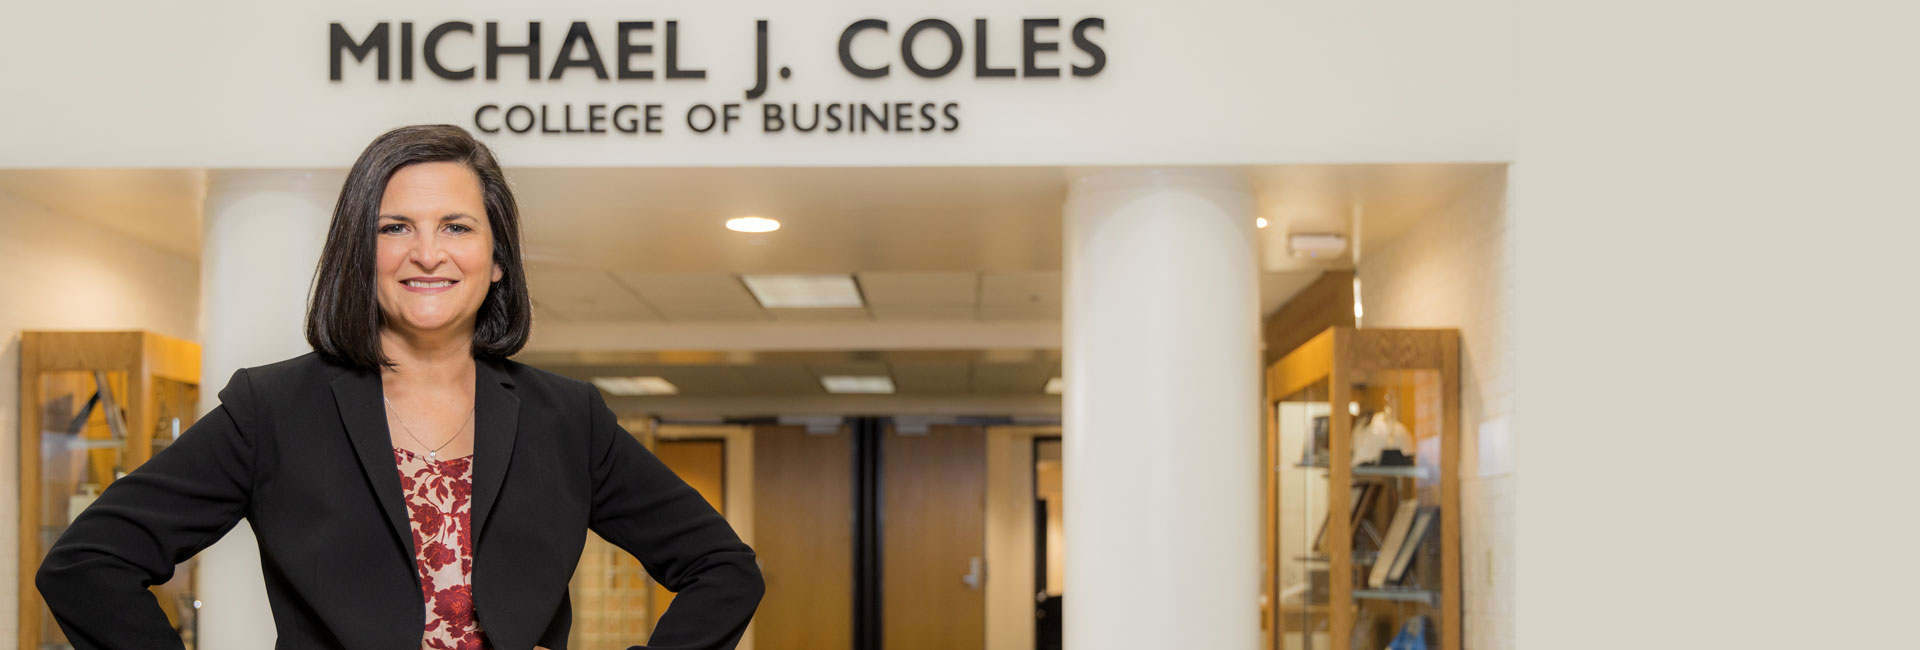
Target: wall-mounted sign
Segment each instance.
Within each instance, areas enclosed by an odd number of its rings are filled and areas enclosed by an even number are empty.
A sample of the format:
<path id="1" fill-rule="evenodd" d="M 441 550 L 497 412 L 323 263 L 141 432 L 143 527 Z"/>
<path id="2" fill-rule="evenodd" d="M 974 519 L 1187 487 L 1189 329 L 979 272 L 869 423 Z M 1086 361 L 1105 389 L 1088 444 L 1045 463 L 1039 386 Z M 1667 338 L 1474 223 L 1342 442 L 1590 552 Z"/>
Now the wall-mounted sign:
<path id="1" fill-rule="evenodd" d="M 527 83 L 548 83 L 583 77 L 614 84 L 706 83 L 706 65 L 683 57 L 679 21 L 572 22 L 557 40 L 543 38 L 542 22 L 507 25 L 452 20 L 429 26 L 412 22 L 380 22 L 368 25 L 329 24 L 328 73 L 331 82 L 370 78 L 385 83 L 411 83 L 417 79 L 459 83 L 501 83 L 505 63 L 524 70 Z M 487 102 L 475 106 L 470 116 L 471 127 L 480 132 L 542 135 L 601 134 L 653 135 L 676 129 L 703 135 L 743 132 L 812 134 L 943 133 L 961 129 L 963 112 L 959 100 L 809 102 L 779 101 L 776 90 L 790 81 L 796 71 L 769 49 L 770 20 L 757 20 L 753 33 L 753 86 L 739 89 L 739 101 L 716 100 L 673 105 L 657 102 Z M 981 19 L 959 22 L 930 17 L 902 26 L 877 18 L 855 20 L 841 30 L 836 43 L 840 74 L 877 83 L 897 74 L 926 79 L 991 79 L 1026 80 L 1097 76 L 1107 65 L 1106 51 L 1097 40 L 1105 30 L 1104 18 L 1087 17 L 1067 22 L 1060 18 L 1022 18 L 1015 23 Z M 992 60 L 988 43 L 1004 37 L 1019 42 L 1018 59 Z M 869 39 L 882 41 L 887 56 L 874 56 Z"/>

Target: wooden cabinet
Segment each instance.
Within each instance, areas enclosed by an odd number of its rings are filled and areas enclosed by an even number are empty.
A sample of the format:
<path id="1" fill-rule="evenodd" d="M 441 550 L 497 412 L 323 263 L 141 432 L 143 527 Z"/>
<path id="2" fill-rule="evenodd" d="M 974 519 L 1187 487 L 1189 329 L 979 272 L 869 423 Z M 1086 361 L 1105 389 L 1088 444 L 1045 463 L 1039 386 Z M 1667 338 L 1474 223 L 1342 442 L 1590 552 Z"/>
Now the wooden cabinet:
<path id="1" fill-rule="evenodd" d="M 28 649 L 71 648 L 41 600 L 33 579 L 46 550 L 101 490 L 147 460 L 192 425 L 199 410 L 200 350 L 198 344 L 141 331 L 48 332 L 22 332 L 20 390 L 19 646 Z M 168 583 L 151 587 L 163 610 L 180 631 L 187 648 L 194 648 L 193 561 L 188 560 Z"/>
<path id="2" fill-rule="evenodd" d="M 1430 649 L 1457 650 L 1461 647 L 1460 508 L 1458 472 L 1459 438 L 1459 331 L 1333 327 L 1298 346 L 1266 369 L 1265 542 L 1269 639 L 1274 650 L 1380 650 L 1416 616 L 1429 628 Z"/>

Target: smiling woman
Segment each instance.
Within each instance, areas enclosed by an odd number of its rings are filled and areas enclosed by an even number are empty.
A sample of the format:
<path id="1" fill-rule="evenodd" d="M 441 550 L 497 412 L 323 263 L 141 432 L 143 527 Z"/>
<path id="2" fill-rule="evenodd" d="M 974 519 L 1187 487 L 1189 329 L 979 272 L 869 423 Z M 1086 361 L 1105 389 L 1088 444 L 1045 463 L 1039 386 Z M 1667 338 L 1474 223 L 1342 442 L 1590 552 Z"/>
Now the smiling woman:
<path id="1" fill-rule="evenodd" d="M 503 359 L 522 348 L 530 332 L 531 304 L 520 259 L 518 206 L 491 152 L 462 129 L 447 124 L 397 128 L 371 143 L 354 165 L 336 207 L 309 308 L 306 337 L 315 350 L 363 368 L 393 365 L 382 351 L 381 338 L 437 330 L 467 314 L 470 318 L 473 354 Z M 454 283 L 446 287 L 430 286 L 439 280 Z"/>
<path id="2" fill-rule="evenodd" d="M 401 127 L 378 137 L 356 161 L 339 196 L 309 301 L 306 334 L 314 353 L 238 371 L 219 394 L 220 404 L 170 445 L 101 493 L 49 550 L 34 581 L 75 650 L 178 647 L 181 640 L 145 586 L 167 582 L 176 564 L 216 541 L 245 517 L 255 532 L 280 647 L 566 650 L 571 619 L 568 585 L 591 531 L 638 558 L 658 584 L 678 593 L 648 640 L 656 648 L 727 650 L 736 647 L 765 589 L 753 552 L 709 503 L 624 429 L 593 386 L 510 361 L 529 337 L 531 304 L 519 251 L 518 207 L 488 148 L 456 126 Z"/>

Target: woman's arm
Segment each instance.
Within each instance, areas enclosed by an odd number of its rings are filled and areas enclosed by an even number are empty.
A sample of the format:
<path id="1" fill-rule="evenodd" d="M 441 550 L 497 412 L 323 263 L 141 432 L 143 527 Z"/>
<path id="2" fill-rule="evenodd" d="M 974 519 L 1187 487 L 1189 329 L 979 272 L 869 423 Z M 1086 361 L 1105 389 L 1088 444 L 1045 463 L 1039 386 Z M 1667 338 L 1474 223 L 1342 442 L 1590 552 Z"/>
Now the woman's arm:
<path id="1" fill-rule="evenodd" d="M 115 650 L 125 648 L 183 648 L 182 640 L 147 587 L 171 579 L 176 565 L 223 537 L 243 516 L 250 493 L 253 459 L 252 424 L 242 413 L 252 397 L 245 369 L 238 371 L 219 395 L 222 403 L 147 462 L 111 484 L 92 505 L 84 510 L 49 550 L 34 580 L 46 603 L 76 650 Z"/>
<path id="2" fill-rule="evenodd" d="M 637 557 L 654 580 L 677 594 L 646 644 L 629 650 L 730 650 L 735 648 L 763 594 L 765 586 L 753 552 L 711 505 L 620 426 L 596 389 L 589 388 L 594 490 L 590 528 L 602 537 Z"/>

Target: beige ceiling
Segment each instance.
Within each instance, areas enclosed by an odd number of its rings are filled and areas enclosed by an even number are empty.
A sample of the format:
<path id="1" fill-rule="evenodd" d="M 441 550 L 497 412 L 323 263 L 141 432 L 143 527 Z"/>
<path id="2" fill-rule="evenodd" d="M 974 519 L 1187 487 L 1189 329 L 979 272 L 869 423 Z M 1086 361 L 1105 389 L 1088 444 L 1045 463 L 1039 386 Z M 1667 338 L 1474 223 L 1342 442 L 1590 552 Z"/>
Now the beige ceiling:
<path id="1" fill-rule="evenodd" d="M 205 196 L 206 174 L 201 170 L 164 169 L 158 170 L 69 169 L 48 170 L 0 170 L 0 191 L 34 202 L 55 212 L 88 220 L 182 256 L 198 259 L 201 247 L 201 207 Z"/>
<path id="2" fill-rule="evenodd" d="M 1062 208 L 1072 170 L 1056 168 L 827 168 L 543 169 L 509 170 L 521 208 L 537 321 L 618 333 L 623 323 L 643 327 L 821 326 L 906 324 L 1033 323 L 1057 327 L 1061 311 Z M 894 407 L 898 410 L 1057 413 L 1058 399 L 1040 390 L 1059 370 L 1058 357 L 978 356 L 976 351 L 917 357 L 850 349 L 811 358 L 764 356 L 698 360 L 699 350 L 681 350 L 679 360 L 607 357 L 606 341 L 587 354 L 569 356 L 565 343 L 544 342 L 525 360 L 573 376 L 658 375 L 682 387 L 674 397 L 611 399 L 623 411 L 699 413 L 842 412 Z M 1289 257 L 1285 243 L 1288 233 L 1358 233 L 1362 252 L 1389 240 L 1501 165 L 1314 165 L 1248 168 L 1259 214 L 1271 223 L 1260 232 L 1263 314 L 1272 312 L 1324 270 L 1352 268 L 1350 255 L 1327 261 Z M 60 212 L 99 223 L 179 254 L 197 258 L 206 172 L 198 170 L 0 170 L 0 189 Z M 737 277 L 744 273 L 847 273 L 857 279 L 865 304 L 858 309 L 762 309 Z M 829 372 L 887 373 L 900 389 L 895 396 L 827 396 L 816 378 Z M 752 215 L 781 220 L 781 230 L 763 235 L 725 230 L 725 219 Z"/>

